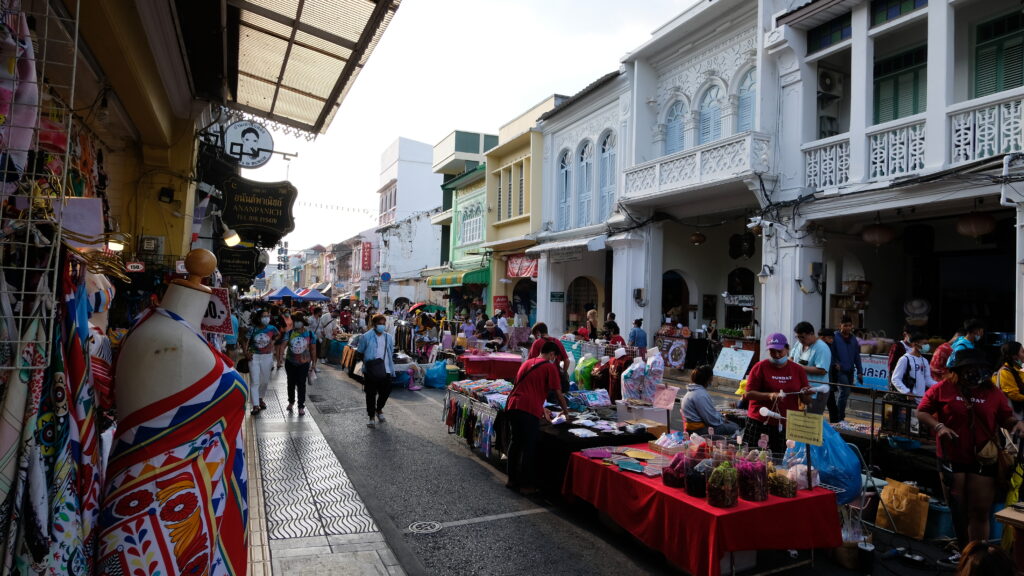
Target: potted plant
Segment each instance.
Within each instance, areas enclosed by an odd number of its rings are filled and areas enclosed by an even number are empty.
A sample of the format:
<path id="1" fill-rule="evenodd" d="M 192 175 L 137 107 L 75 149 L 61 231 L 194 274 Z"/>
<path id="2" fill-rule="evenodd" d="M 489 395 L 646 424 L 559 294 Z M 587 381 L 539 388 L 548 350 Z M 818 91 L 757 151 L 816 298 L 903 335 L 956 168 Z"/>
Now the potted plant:
<path id="1" fill-rule="evenodd" d="M 744 338 L 752 338 L 754 333 L 754 329 L 753 326 L 746 326 L 742 328 L 742 333 Z"/>

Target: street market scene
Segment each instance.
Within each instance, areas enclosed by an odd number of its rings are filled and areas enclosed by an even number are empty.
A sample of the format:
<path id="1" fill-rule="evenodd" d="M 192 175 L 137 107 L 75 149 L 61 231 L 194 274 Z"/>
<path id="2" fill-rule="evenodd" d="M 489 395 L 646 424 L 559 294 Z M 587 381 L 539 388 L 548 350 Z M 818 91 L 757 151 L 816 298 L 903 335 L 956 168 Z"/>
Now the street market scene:
<path id="1" fill-rule="evenodd" d="M 1024 445 L 1024 9 L 1018 0 L 239 0 L 0 0 L 0 177 L 0 575 L 622 575 L 1024 575 Z"/>

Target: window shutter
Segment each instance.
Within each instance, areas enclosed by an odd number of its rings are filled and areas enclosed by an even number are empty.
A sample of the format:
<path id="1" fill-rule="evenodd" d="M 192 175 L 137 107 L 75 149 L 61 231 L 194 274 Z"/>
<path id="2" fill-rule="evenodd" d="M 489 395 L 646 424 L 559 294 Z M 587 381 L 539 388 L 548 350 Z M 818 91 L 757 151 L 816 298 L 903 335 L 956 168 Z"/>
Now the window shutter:
<path id="1" fill-rule="evenodd" d="M 754 90 L 746 90 L 741 93 L 739 100 L 737 132 L 745 132 L 753 129 Z"/>
<path id="2" fill-rule="evenodd" d="M 499 171 L 497 190 L 497 206 L 496 219 L 500 221 L 502 218 L 502 198 L 503 192 L 500 174 L 502 174 Z"/>
<path id="3" fill-rule="evenodd" d="M 876 81 L 875 104 L 876 123 L 883 123 L 895 119 L 895 100 L 896 80 L 892 78 Z"/>
<path id="4" fill-rule="evenodd" d="M 671 154 L 683 150 L 683 132 L 682 119 L 672 119 L 667 126 L 666 139 L 666 154 Z"/>
<path id="5" fill-rule="evenodd" d="M 899 75 L 896 79 L 897 87 L 896 110 L 894 118 L 899 118 L 914 114 L 915 72 L 911 71 Z"/>
<path id="6" fill-rule="evenodd" d="M 979 97 L 998 92 L 999 44 L 990 44 L 989 46 L 977 47 L 975 57 L 975 97 Z"/>
<path id="7" fill-rule="evenodd" d="M 1019 36 L 1014 38 L 1009 38 L 1003 42 L 1002 67 L 1002 82 L 998 90 L 1006 90 L 1018 87 L 1024 84 L 1024 38 Z"/>
<path id="8" fill-rule="evenodd" d="M 914 114 L 925 112 L 927 109 L 927 68 L 923 68 L 916 73 L 917 97 L 916 107 L 914 110 Z"/>
<path id="9" fill-rule="evenodd" d="M 700 112 L 699 144 L 704 144 L 710 141 L 712 120 L 710 112 L 707 108 Z"/>

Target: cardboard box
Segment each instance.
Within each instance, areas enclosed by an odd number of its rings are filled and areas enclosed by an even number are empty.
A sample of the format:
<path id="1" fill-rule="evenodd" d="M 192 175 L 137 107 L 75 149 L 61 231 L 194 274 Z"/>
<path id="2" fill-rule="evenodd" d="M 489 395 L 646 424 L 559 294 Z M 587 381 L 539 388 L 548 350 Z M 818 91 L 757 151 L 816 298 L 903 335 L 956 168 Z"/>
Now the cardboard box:
<path id="1" fill-rule="evenodd" d="M 617 420 L 621 422 L 638 419 L 645 419 L 654 421 L 663 425 L 667 428 L 669 423 L 669 412 L 665 409 L 642 406 L 635 406 L 627 404 L 625 400 L 616 400 Z"/>
<path id="2" fill-rule="evenodd" d="M 643 424 L 647 426 L 647 432 L 648 432 L 656 437 L 659 437 L 668 431 L 668 427 L 665 424 L 648 419 L 644 419 L 640 419 L 626 420 L 626 424 Z"/>

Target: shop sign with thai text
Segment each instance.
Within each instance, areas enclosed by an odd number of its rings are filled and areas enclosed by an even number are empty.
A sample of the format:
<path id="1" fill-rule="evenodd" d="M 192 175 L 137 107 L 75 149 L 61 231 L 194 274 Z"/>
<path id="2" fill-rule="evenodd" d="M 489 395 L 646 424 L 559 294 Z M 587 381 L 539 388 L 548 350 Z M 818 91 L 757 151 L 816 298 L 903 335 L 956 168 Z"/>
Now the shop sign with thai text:
<path id="1" fill-rule="evenodd" d="M 297 189 L 289 182 L 264 183 L 252 181 L 238 176 L 234 176 L 224 181 L 223 192 L 225 202 L 222 219 L 229 227 L 241 233 L 247 232 L 264 233 L 278 238 L 294 230 L 293 205 L 297 195 Z"/>

